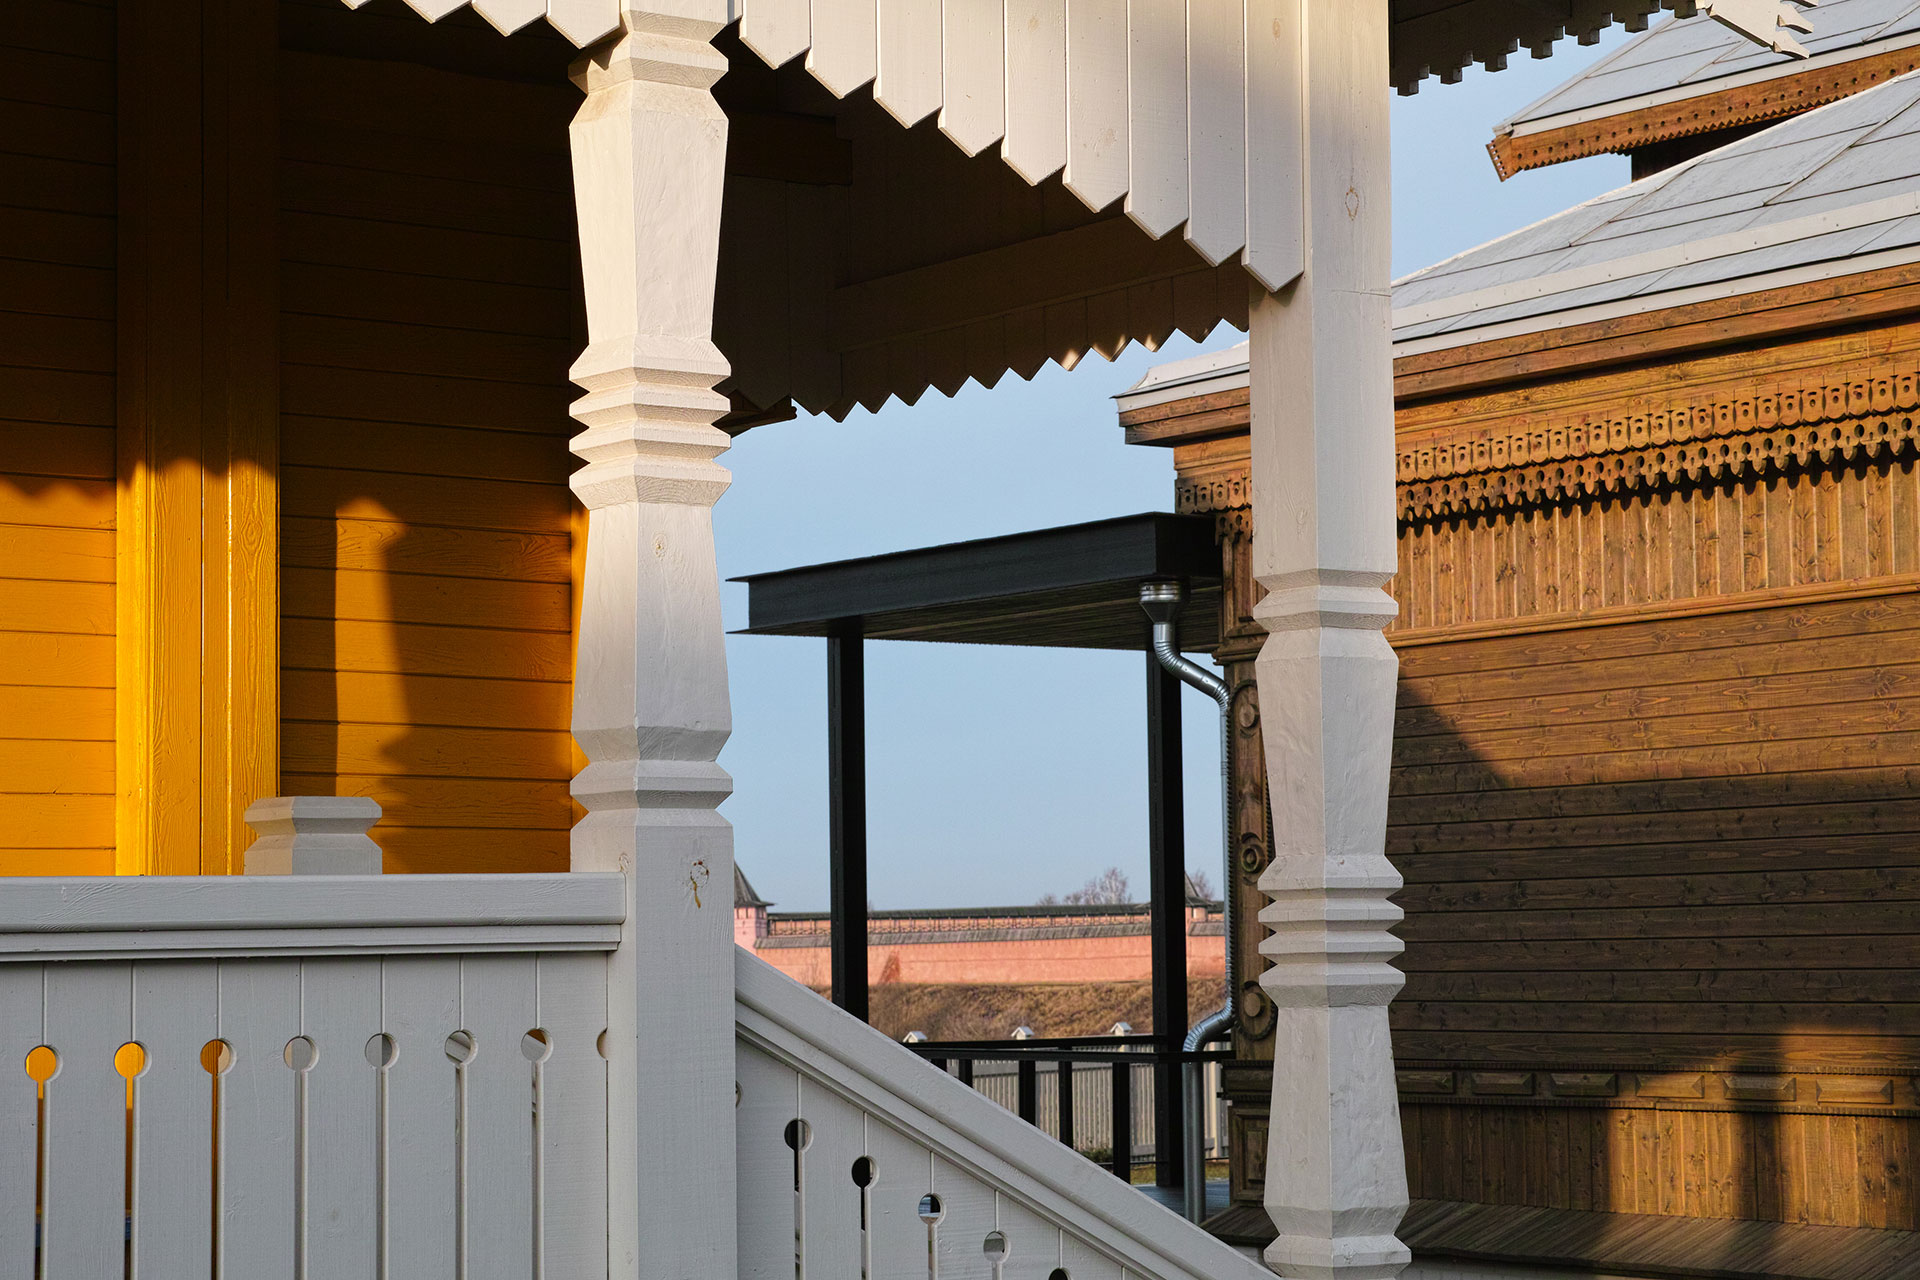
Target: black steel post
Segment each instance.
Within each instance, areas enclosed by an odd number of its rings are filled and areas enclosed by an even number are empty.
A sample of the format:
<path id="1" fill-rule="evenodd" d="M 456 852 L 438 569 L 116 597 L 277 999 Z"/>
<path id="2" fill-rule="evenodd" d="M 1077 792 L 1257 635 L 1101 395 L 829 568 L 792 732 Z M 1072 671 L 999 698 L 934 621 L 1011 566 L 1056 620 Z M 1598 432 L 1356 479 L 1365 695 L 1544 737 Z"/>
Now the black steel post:
<path id="1" fill-rule="evenodd" d="M 1060 1142 L 1071 1149 L 1075 1147 L 1074 1100 L 1074 1059 L 1068 1054 L 1056 1063 L 1056 1079 L 1059 1122 L 1057 1135 Z"/>
<path id="2" fill-rule="evenodd" d="M 1110 1155 L 1110 1166 L 1113 1173 L 1124 1181 L 1131 1183 L 1132 1149 L 1132 1102 L 1131 1097 L 1132 1063 L 1117 1060 L 1112 1066 L 1110 1127 L 1112 1145 Z"/>
<path id="3" fill-rule="evenodd" d="M 1017 1111 L 1021 1119 L 1030 1124 L 1037 1124 L 1037 1061 L 1031 1057 L 1021 1057 L 1017 1063 Z"/>
<path id="4" fill-rule="evenodd" d="M 1156 1184 L 1163 1187 L 1180 1187 L 1183 1182 L 1181 1072 L 1174 1055 L 1181 1049 L 1188 1026 L 1186 945 L 1187 933 L 1184 851 L 1184 810 L 1180 705 L 1182 685 L 1177 676 L 1165 670 L 1150 650 L 1146 653 L 1151 949 L 1154 1033 L 1159 1051 L 1154 1074 Z"/>
<path id="5" fill-rule="evenodd" d="M 869 1016 L 867 947 L 868 925 L 868 865 L 863 640 L 857 625 L 828 636 L 829 839 L 830 843 L 831 912 L 830 959 L 833 1003 L 865 1021 Z"/>

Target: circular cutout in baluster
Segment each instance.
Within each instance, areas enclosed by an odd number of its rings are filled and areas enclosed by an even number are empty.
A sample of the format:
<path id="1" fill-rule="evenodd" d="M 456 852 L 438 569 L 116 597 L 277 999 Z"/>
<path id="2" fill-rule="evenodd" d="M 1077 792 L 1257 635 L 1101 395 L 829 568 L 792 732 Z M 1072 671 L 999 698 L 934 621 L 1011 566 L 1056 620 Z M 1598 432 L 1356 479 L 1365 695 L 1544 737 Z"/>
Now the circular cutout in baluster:
<path id="1" fill-rule="evenodd" d="M 370 1038 L 365 1047 L 365 1057 L 370 1066 L 377 1070 L 386 1070 L 392 1067 L 397 1060 L 397 1044 L 393 1037 L 386 1033 L 377 1033 Z"/>
<path id="2" fill-rule="evenodd" d="M 786 1146 L 795 1151 L 805 1151 L 811 1143 L 811 1127 L 807 1121 L 797 1118 L 788 1122 L 784 1130 L 783 1136 Z"/>
<path id="3" fill-rule="evenodd" d="M 463 1066 L 471 1060 L 477 1051 L 477 1042 L 471 1032 L 463 1029 L 454 1031 L 448 1035 L 443 1046 L 446 1057 L 455 1064 Z"/>
<path id="4" fill-rule="evenodd" d="M 203 1046 L 199 1056 L 201 1067 L 210 1075 L 223 1075 L 232 1069 L 235 1061 L 235 1053 L 230 1043 L 220 1039 L 215 1039 L 208 1042 Z"/>
<path id="5" fill-rule="evenodd" d="M 930 1226 L 940 1221 L 944 1216 L 944 1206 L 938 1194 L 928 1193 L 921 1198 L 918 1207 L 918 1215 L 923 1222 Z"/>
<path id="6" fill-rule="evenodd" d="M 996 1230 L 988 1233 L 983 1242 L 983 1254 L 989 1262 L 997 1265 L 1005 1262 L 1010 1255 L 1010 1247 L 1005 1233 Z"/>
<path id="7" fill-rule="evenodd" d="M 869 1156 L 861 1156 L 854 1161 L 850 1170 L 852 1181 L 857 1187 L 866 1188 L 874 1182 L 876 1168 L 874 1160 Z"/>
<path id="8" fill-rule="evenodd" d="M 528 1031 L 523 1035 L 520 1046 L 523 1057 L 528 1061 L 535 1064 L 543 1063 L 551 1056 L 552 1046 L 548 1033 L 544 1029 L 535 1028 Z"/>
<path id="9" fill-rule="evenodd" d="M 149 1064 L 149 1059 L 143 1045 L 135 1041 L 130 1041 L 117 1048 L 114 1058 L 115 1071 L 124 1078 L 130 1081 L 143 1074 Z"/>
<path id="10" fill-rule="evenodd" d="M 1050 1272 L 1048 1280 L 1070 1280 L 1069 1274 L 1066 1268 L 1062 1267 L 1057 1267 Z"/>
<path id="11" fill-rule="evenodd" d="M 287 1044 L 283 1052 L 283 1058 L 288 1066 L 295 1071 L 304 1073 L 312 1069 L 318 1059 L 318 1047 L 309 1037 L 303 1035 L 292 1038 Z"/>
<path id="12" fill-rule="evenodd" d="M 31 1050 L 26 1056 L 24 1063 L 26 1074 L 38 1084 L 42 1086 L 57 1075 L 61 1065 L 58 1053 L 49 1046 L 42 1045 Z"/>

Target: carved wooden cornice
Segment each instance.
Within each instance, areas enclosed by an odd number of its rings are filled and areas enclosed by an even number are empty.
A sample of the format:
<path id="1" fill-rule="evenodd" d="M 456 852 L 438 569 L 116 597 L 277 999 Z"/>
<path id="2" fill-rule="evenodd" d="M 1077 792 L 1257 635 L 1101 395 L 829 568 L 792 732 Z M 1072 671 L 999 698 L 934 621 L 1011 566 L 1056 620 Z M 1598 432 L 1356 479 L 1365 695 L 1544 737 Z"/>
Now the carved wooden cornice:
<path id="1" fill-rule="evenodd" d="M 1535 132 L 1499 134 L 1487 146 L 1502 181 L 1521 171 L 1600 154 L 1627 152 L 1673 139 L 1779 119 L 1834 101 L 1920 67 L 1920 46 L 1910 46 L 1830 65 L 1804 68 L 1761 81 L 1701 93 L 1690 97 Z"/>
<path id="2" fill-rule="evenodd" d="M 1818 383 L 1803 373 L 1779 378 L 1774 385 L 1746 383 L 1739 395 L 1720 392 L 1666 403 L 1645 397 L 1618 413 L 1575 412 L 1528 420 L 1507 431 L 1480 421 L 1432 431 L 1401 442 L 1398 476 L 1401 517 L 1416 520 L 1606 494 L 1658 490 L 1687 482 L 1772 474 L 1790 467 L 1896 454 L 1913 445 L 1916 433 L 1912 412 L 1920 406 L 1920 368 L 1893 372 L 1882 367 L 1832 370 Z"/>

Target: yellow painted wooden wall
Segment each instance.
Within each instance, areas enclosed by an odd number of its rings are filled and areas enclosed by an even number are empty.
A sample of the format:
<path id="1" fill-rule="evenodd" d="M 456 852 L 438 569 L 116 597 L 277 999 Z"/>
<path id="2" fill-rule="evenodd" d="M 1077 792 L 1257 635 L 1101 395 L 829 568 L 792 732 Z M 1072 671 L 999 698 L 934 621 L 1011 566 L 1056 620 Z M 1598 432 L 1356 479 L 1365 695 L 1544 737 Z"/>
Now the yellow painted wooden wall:
<path id="1" fill-rule="evenodd" d="M 37 0 L 10 6 L 0 29 L 0 381 L 0 874 L 105 874 L 114 870 L 115 244 L 114 10 L 111 3 Z"/>
<path id="2" fill-rule="evenodd" d="M 576 513 L 565 479 L 570 469 L 567 365 L 578 349 L 578 274 L 565 132 L 578 95 L 564 80 L 565 47 L 555 40 L 504 41 L 466 13 L 430 29 L 397 4 L 352 13 L 333 0 L 282 4 L 282 338 L 283 786 L 289 794 L 367 794 L 387 815 L 375 830 L 389 872 L 564 869 L 574 811 L 566 787 L 577 766 L 568 732 Z M 464 57 L 469 43 L 491 75 L 461 73 L 405 60 L 406 55 Z"/>

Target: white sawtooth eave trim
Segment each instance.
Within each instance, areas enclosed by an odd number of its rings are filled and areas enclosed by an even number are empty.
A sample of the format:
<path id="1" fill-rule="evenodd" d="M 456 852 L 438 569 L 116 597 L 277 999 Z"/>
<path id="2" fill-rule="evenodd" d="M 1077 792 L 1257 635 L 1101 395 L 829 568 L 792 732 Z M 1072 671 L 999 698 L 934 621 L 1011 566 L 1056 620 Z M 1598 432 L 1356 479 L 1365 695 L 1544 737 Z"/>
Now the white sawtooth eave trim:
<path id="1" fill-rule="evenodd" d="M 1522 137 L 1590 123 L 1652 107 L 1682 102 L 1707 94 L 1760 83 L 1811 70 L 1821 69 L 1920 44 L 1920 32 L 1913 32 L 1864 45 L 1848 46 L 1802 59 L 1791 59 L 1752 70 L 1678 85 L 1671 88 L 1597 104 L 1590 107 L 1529 119 L 1526 112 L 1558 95 L 1566 86 L 1562 86 L 1510 119 L 1495 126 L 1494 134 Z M 1586 79 L 1608 64 L 1609 58 L 1580 76 Z"/>
<path id="2" fill-rule="evenodd" d="M 1839 210 L 1833 210 L 1763 226 L 1738 229 L 1720 235 L 1456 295 L 1394 310 L 1393 318 L 1396 328 L 1436 321 L 1704 262 L 1878 223 L 1889 223 L 1920 213 L 1920 192 L 1910 192 Z"/>

